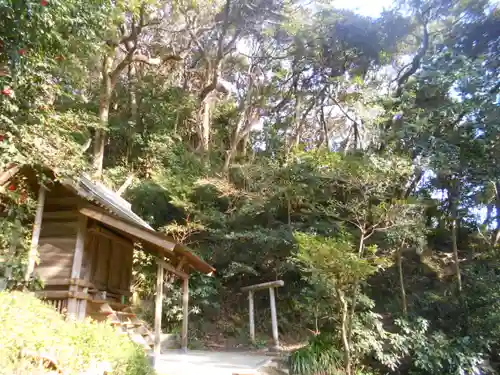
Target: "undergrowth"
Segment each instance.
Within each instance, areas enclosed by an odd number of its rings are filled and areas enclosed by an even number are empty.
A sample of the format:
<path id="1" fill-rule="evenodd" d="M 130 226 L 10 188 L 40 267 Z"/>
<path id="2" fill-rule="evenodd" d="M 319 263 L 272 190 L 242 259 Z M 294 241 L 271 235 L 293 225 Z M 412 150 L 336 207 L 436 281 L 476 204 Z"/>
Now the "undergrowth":
<path id="1" fill-rule="evenodd" d="M 74 374 L 85 371 L 93 364 L 100 361 L 105 361 L 109 363 L 112 369 L 112 373 L 118 375 L 150 375 L 154 374 L 143 349 L 135 345 L 125 336 L 119 334 L 116 329 L 104 323 L 97 323 L 89 321 L 77 322 L 65 321 L 62 315 L 32 295 L 19 292 L 0 292 L 0 331 L 2 335 L 0 339 L 0 374 L 21 375 L 34 373 L 36 364 L 21 354 L 28 352 L 43 354 L 56 359 L 59 367 L 66 373 Z"/>
<path id="2" fill-rule="evenodd" d="M 291 375 L 333 375 L 342 374 L 342 355 L 336 348 L 331 336 L 322 334 L 320 334 L 311 338 L 308 345 L 293 352 L 290 357 L 289 367 Z"/>

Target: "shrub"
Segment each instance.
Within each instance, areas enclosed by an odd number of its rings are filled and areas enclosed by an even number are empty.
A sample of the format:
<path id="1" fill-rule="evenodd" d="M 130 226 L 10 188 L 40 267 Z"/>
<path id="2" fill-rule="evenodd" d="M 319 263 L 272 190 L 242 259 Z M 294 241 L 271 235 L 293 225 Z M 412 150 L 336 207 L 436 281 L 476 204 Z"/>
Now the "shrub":
<path id="1" fill-rule="evenodd" d="M 105 323 L 96 323 L 89 320 L 78 322 L 65 321 L 63 317 L 51 307 L 30 294 L 18 292 L 0 292 L 0 331 L 2 335 L 0 339 L 0 374 L 31 374 L 34 366 L 28 359 L 21 356 L 22 351 L 28 351 L 47 354 L 56 359 L 59 366 L 67 373 L 78 373 L 89 368 L 91 364 L 97 361 L 106 361 L 110 363 L 114 374 L 121 375 L 148 375 L 154 373 L 142 348 L 138 347 L 129 340 L 127 336 L 121 335 L 116 329 Z"/>
<path id="2" fill-rule="evenodd" d="M 331 336 L 323 334 L 320 334 L 311 338 L 308 345 L 293 352 L 290 357 L 290 373 L 293 375 L 329 375 L 342 374 L 342 354 Z"/>

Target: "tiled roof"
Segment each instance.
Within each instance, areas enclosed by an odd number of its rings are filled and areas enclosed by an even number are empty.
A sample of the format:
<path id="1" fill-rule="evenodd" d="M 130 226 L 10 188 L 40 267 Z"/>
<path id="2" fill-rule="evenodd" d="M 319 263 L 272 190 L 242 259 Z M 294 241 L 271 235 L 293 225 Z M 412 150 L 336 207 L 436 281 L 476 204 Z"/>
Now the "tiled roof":
<path id="1" fill-rule="evenodd" d="M 124 220 L 151 230 L 153 229 L 149 224 L 131 210 L 130 203 L 105 186 L 103 184 L 91 181 L 87 176 L 83 175 L 80 178 L 77 184 L 78 192 L 80 194 L 85 198 L 97 203 L 110 212 Z"/>

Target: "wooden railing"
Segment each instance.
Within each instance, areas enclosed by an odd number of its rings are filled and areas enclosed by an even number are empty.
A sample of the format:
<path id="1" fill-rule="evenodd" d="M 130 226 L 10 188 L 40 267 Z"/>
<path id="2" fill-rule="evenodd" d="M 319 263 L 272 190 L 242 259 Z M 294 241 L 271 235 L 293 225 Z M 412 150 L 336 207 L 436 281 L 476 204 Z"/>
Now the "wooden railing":
<path id="1" fill-rule="evenodd" d="M 68 313 L 78 319 L 82 319 L 90 312 L 94 311 L 95 309 L 99 310 L 100 305 L 107 303 L 116 310 L 122 310 L 128 306 L 126 301 L 132 293 L 128 291 L 117 290 L 102 293 L 93 284 L 87 281 L 79 279 L 54 279 L 43 283 L 47 289 L 35 291 L 35 295 L 52 306 L 59 312 L 63 314 Z M 76 303 L 77 308 L 75 313 L 71 314 L 71 303 Z M 68 290 L 72 287 L 73 290 Z"/>
<path id="2" fill-rule="evenodd" d="M 64 314 L 65 314 L 67 310 L 68 301 L 67 297 L 66 299 L 45 299 L 45 302 L 54 307 L 59 313 Z"/>

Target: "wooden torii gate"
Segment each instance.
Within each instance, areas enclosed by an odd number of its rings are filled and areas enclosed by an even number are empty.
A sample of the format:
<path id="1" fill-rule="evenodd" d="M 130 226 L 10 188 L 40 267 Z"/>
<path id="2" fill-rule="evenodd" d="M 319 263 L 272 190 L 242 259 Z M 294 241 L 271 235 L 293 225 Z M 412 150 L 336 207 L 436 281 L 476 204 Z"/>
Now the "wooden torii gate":
<path id="1" fill-rule="evenodd" d="M 241 290 L 249 293 L 248 297 L 249 303 L 249 316 L 250 338 L 252 343 L 255 344 L 255 330 L 254 307 L 254 292 L 260 290 L 269 289 L 270 301 L 271 314 L 272 326 L 272 333 L 274 344 L 273 349 L 279 350 L 278 326 L 276 306 L 274 289 L 278 287 L 284 286 L 284 280 L 277 280 L 275 281 L 267 282 L 244 287 Z"/>

